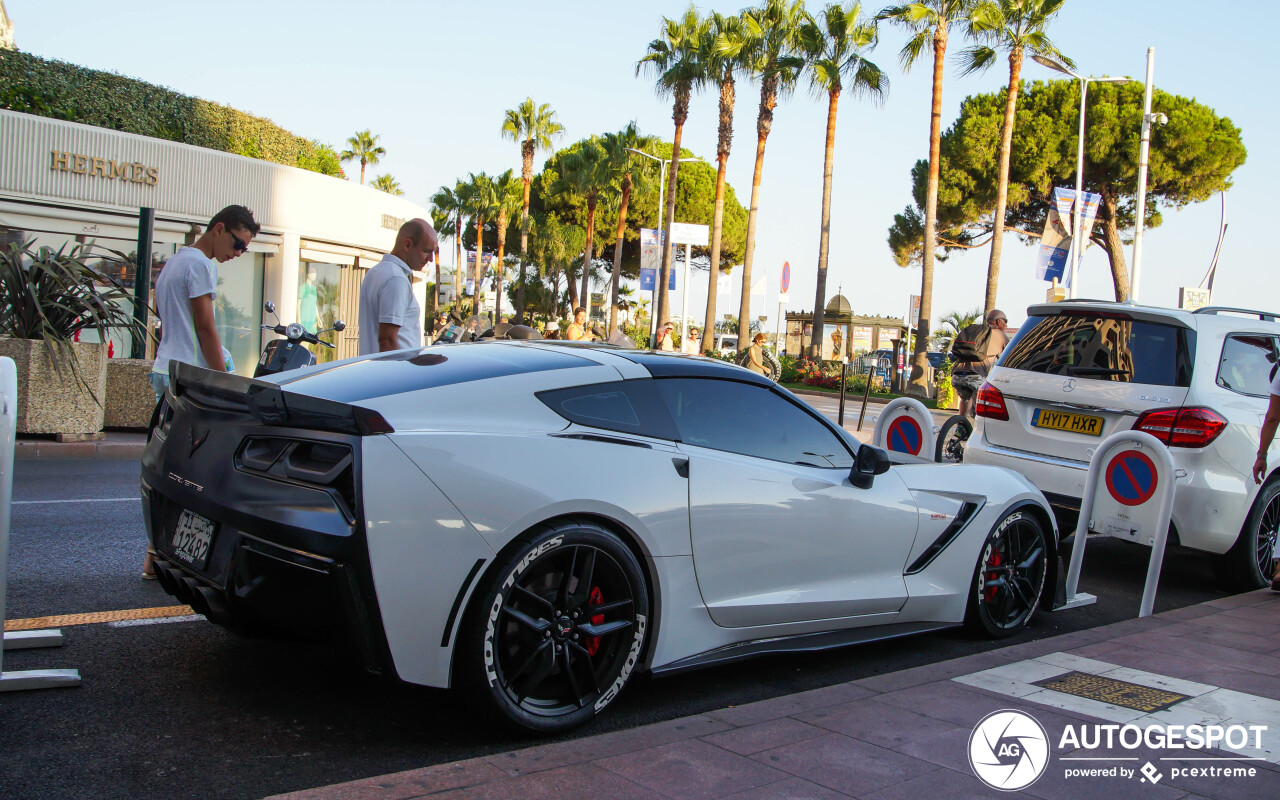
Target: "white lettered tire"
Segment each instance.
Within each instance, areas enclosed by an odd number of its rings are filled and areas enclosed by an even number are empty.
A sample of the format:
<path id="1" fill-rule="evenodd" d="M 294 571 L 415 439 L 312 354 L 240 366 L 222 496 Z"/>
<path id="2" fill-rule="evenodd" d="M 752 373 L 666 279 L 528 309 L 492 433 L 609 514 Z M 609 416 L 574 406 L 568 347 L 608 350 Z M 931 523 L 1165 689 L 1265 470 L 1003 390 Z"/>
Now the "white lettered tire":
<path id="1" fill-rule="evenodd" d="M 528 731 L 557 734 L 587 722 L 612 702 L 630 679 L 643 652 L 649 627 L 649 596 L 644 576 L 636 556 L 616 535 L 593 522 L 572 520 L 541 528 L 522 538 L 507 558 L 487 573 L 486 582 L 478 589 L 462 642 L 461 664 L 468 674 L 461 677 L 477 686 L 478 692 L 499 715 Z"/>

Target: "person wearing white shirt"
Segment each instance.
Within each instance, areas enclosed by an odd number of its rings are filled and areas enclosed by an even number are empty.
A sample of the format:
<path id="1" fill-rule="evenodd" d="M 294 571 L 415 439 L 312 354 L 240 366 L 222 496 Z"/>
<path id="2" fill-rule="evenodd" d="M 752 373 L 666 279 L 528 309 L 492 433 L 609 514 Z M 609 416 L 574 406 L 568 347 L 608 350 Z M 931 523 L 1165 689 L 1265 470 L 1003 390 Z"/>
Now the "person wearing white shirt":
<path id="1" fill-rule="evenodd" d="M 394 248 L 380 262 L 368 271 L 361 285 L 359 304 L 359 355 L 366 355 L 421 346 L 423 330 L 420 307 L 412 291 L 411 274 L 422 270 L 438 251 L 438 236 L 433 227 L 423 219 L 413 219 L 403 224 L 397 233 Z"/>
<path id="2" fill-rule="evenodd" d="M 683 353 L 690 354 L 700 354 L 701 339 L 699 327 L 691 327 L 682 344 L 681 349 Z"/>

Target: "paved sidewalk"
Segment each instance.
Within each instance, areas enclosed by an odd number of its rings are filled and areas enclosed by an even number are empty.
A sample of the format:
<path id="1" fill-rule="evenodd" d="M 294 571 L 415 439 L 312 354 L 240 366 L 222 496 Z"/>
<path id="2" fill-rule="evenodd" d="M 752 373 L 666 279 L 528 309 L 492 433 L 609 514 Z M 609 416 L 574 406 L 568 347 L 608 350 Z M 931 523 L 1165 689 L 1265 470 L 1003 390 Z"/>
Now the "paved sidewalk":
<path id="1" fill-rule="evenodd" d="M 122 459 L 140 459 L 146 444 L 146 433 L 141 431 L 108 431 L 102 440 L 85 442 L 58 442 L 51 439 L 20 436 L 15 443 L 15 459 L 107 458 Z"/>
<path id="2" fill-rule="evenodd" d="M 983 718 L 1004 708 L 1027 712 L 1046 730 L 1050 750 L 1042 776 L 1021 793 L 1048 800 L 1094 797 L 1170 800 L 1201 797 L 1239 800 L 1280 797 L 1280 594 L 1264 590 L 940 663 L 634 729 L 541 744 L 525 749 L 277 796 L 276 800 L 402 800 L 413 798 L 527 800 L 585 798 L 679 800 L 839 799 L 928 800 L 1010 796 L 981 782 L 970 765 L 970 736 Z M 1232 751 L 1158 749 L 1149 742 L 1099 749 L 1062 740 L 1071 731 L 1092 736 L 1104 724 L 1148 726 L 1155 722 L 1171 725 L 1265 726 L 1256 749 L 1251 742 Z M 1118 679 L 1139 690 L 1127 703 L 1157 702 L 1142 694 L 1162 690 L 1182 698 L 1164 710 L 1138 710 L 1045 688 L 1036 682 L 1082 675 L 1088 680 Z"/>

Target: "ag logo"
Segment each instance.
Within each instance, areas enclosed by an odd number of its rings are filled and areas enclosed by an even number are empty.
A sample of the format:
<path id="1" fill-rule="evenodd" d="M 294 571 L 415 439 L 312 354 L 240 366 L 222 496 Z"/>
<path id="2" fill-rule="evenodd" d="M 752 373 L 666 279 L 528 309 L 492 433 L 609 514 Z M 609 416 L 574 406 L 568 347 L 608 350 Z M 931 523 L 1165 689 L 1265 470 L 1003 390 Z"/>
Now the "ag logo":
<path id="1" fill-rule="evenodd" d="M 992 788 L 1003 791 L 1016 791 L 1028 787 L 1039 779 L 1048 766 L 1049 754 L 1048 736 L 1039 722 L 1026 713 L 1015 710 L 1001 710 L 988 715 L 975 726 L 969 741 L 969 760 L 974 773 L 979 779 Z"/>

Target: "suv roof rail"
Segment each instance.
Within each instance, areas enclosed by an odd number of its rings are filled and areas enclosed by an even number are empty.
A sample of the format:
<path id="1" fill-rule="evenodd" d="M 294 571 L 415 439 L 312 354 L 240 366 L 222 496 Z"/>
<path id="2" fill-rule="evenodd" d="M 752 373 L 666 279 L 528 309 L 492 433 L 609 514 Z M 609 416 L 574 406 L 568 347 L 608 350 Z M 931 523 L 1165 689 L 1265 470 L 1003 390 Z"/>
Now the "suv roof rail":
<path id="1" fill-rule="evenodd" d="M 1216 315 L 1223 312 L 1255 315 L 1261 320 L 1272 322 L 1280 322 L 1280 314 L 1273 312 L 1268 312 L 1234 307 L 1214 306 L 1206 306 L 1193 311 L 1192 314 L 1209 314 Z"/>

